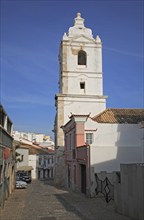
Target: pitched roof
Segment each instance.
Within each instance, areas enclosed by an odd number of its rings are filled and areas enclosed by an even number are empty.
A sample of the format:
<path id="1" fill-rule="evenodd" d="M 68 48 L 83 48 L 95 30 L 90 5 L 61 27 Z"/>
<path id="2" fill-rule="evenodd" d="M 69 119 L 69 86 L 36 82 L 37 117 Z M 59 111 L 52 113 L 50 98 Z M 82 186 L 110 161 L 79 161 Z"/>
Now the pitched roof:
<path id="1" fill-rule="evenodd" d="M 124 123 L 131 124 L 137 124 L 143 121 L 144 121 L 144 109 L 113 109 L 109 108 L 111 109 L 107 109 L 101 113 L 92 118 L 95 121 L 99 123 L 110 123 L 115 124 L 113 123 L 122 124 L 126 124 Z"/>
<path id="2" fill-rule="evenodd" d="M 28 149 L 29 151 L 29 153 L 30 155 L 35 154 L 51 154 L 55 152 L 54 150 L 46 148 L 33 144 L 32 145 L 24 143 L 23 142 L 14 140 L 14 146 L 15 146 L 20 149 Z"/>
<path id="3" fill-rule="evenodd" d="M 30 147 L 29 149 L 29 153 L 30 155 L 37 154 L 49 154 L 48 149 L 42 148 L 36 148 Z"/>

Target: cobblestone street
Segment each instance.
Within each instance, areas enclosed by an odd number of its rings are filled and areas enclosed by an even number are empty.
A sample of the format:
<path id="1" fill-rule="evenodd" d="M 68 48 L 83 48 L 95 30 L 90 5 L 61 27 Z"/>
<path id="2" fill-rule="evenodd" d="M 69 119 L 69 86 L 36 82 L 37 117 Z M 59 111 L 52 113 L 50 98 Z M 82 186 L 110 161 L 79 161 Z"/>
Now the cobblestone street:
<path id="1" fill-rule="evenodd" d="M 57 188 L 51 184 L 45 181 L 33 181 L 28 187 L 27 189 L 17 189 L 13 192 L 5 203 L 4 209 L 0 209 L 0 219 L 3 220 L 63 220 L 76 220 L 80 219 L 85 220 L 130 220 L 130 218 L 115 213 L 112 202 L 110 204 L 106 204 L 103 199 L 99 198 L 89 198 L 85 197 L 85 195 L 67 191 L 64 189 Z"/>

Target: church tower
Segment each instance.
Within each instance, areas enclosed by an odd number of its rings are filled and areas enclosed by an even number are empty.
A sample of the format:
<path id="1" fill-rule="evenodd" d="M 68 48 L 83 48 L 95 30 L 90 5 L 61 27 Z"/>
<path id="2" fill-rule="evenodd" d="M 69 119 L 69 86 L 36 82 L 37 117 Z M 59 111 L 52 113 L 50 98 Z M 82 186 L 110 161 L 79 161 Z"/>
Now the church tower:
<path id="1" fill-rule="evenodd" d="M 55 134 L 55 145 L 61 148 L 64 146 L 64 139 L 63 132 L 61 126 L 65 124 L 68 121 L 71 114 L 89 114 L 90 112 L 91 117 L 97 114 L 106 109 L 106 96 L 103 96 L 103 84 L 102 61 L 102 43 L 100 37 L 93 38 L 92 31 L 84 26 L 84 20 L 79 12 L 77 15 L 74 21 L 74 26 L 69 28 L 68 33 L 64 33 L 61 43 L 60 47 L 59 56 L 59 63 L 60 67 L 59 76 L 59 94 L 56 94 L 55 98 L 56 104 Z"/>
<path id="2" fill-rule="evenodd" d="M 71 114 L 87 114 L 91 113 L 91 116 L 94 116 L 102 111 L 106 109 L 106 98 L 103 94 L 103 84 L 102 61 L 102 45 L 101 40 L 98 35 L 94 40 L 91 29 L 84 27 L 84 19 L 82 18 L 80 13 L 77 13 L 77 16 L 74 20 L 74 26 L 69 28 L 68 34 L 65 33 L 61 42 L 59 57 L 60 70 L 59 75 L 59 94 L 56 94 L 56 108 L 57 116 L 56 121 L 57 129 L 57 140 L 56 142 L 58 146 L 63 146 L 63 133 L 60 127 L 68 121 Z"/>

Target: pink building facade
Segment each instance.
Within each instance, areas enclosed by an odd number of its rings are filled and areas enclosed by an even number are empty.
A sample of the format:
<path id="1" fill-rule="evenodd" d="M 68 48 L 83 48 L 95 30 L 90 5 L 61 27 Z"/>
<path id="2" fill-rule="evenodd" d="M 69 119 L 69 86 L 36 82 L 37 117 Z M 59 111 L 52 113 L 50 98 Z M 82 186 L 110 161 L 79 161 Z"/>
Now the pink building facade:
<path id="1" fill-rule="evenodd" d="M 66 125 L 62 127 L 65 135 L 65 183 L 66 187 L 73 189 L 75 191 L 81 192 L 85 194 L 89 194 L 88 190 L 90 187 L 90 149 L 89 145 L 85 144 L 85 132 L 84 123 L 89 116 L 90 115 L 73 115 L 69 118 L 71 119 Z"/>

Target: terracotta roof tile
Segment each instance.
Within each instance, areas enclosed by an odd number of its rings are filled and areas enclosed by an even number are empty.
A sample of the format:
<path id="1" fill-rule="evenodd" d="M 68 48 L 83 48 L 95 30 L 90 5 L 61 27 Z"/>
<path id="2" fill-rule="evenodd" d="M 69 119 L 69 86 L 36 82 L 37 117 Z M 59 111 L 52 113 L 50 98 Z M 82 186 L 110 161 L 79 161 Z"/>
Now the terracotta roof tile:
<path id="1" fill-rule="evenodd" d="M 144 109 L 113 109 L 109 108 L 111 109 L 107 109 L 101 113 L 92 118 L 95 121 L 99 123 L 111 123 L 126 124 L 124 123 L 131 124 L 137 124 L 143 121 L 144 121 Z"/>

